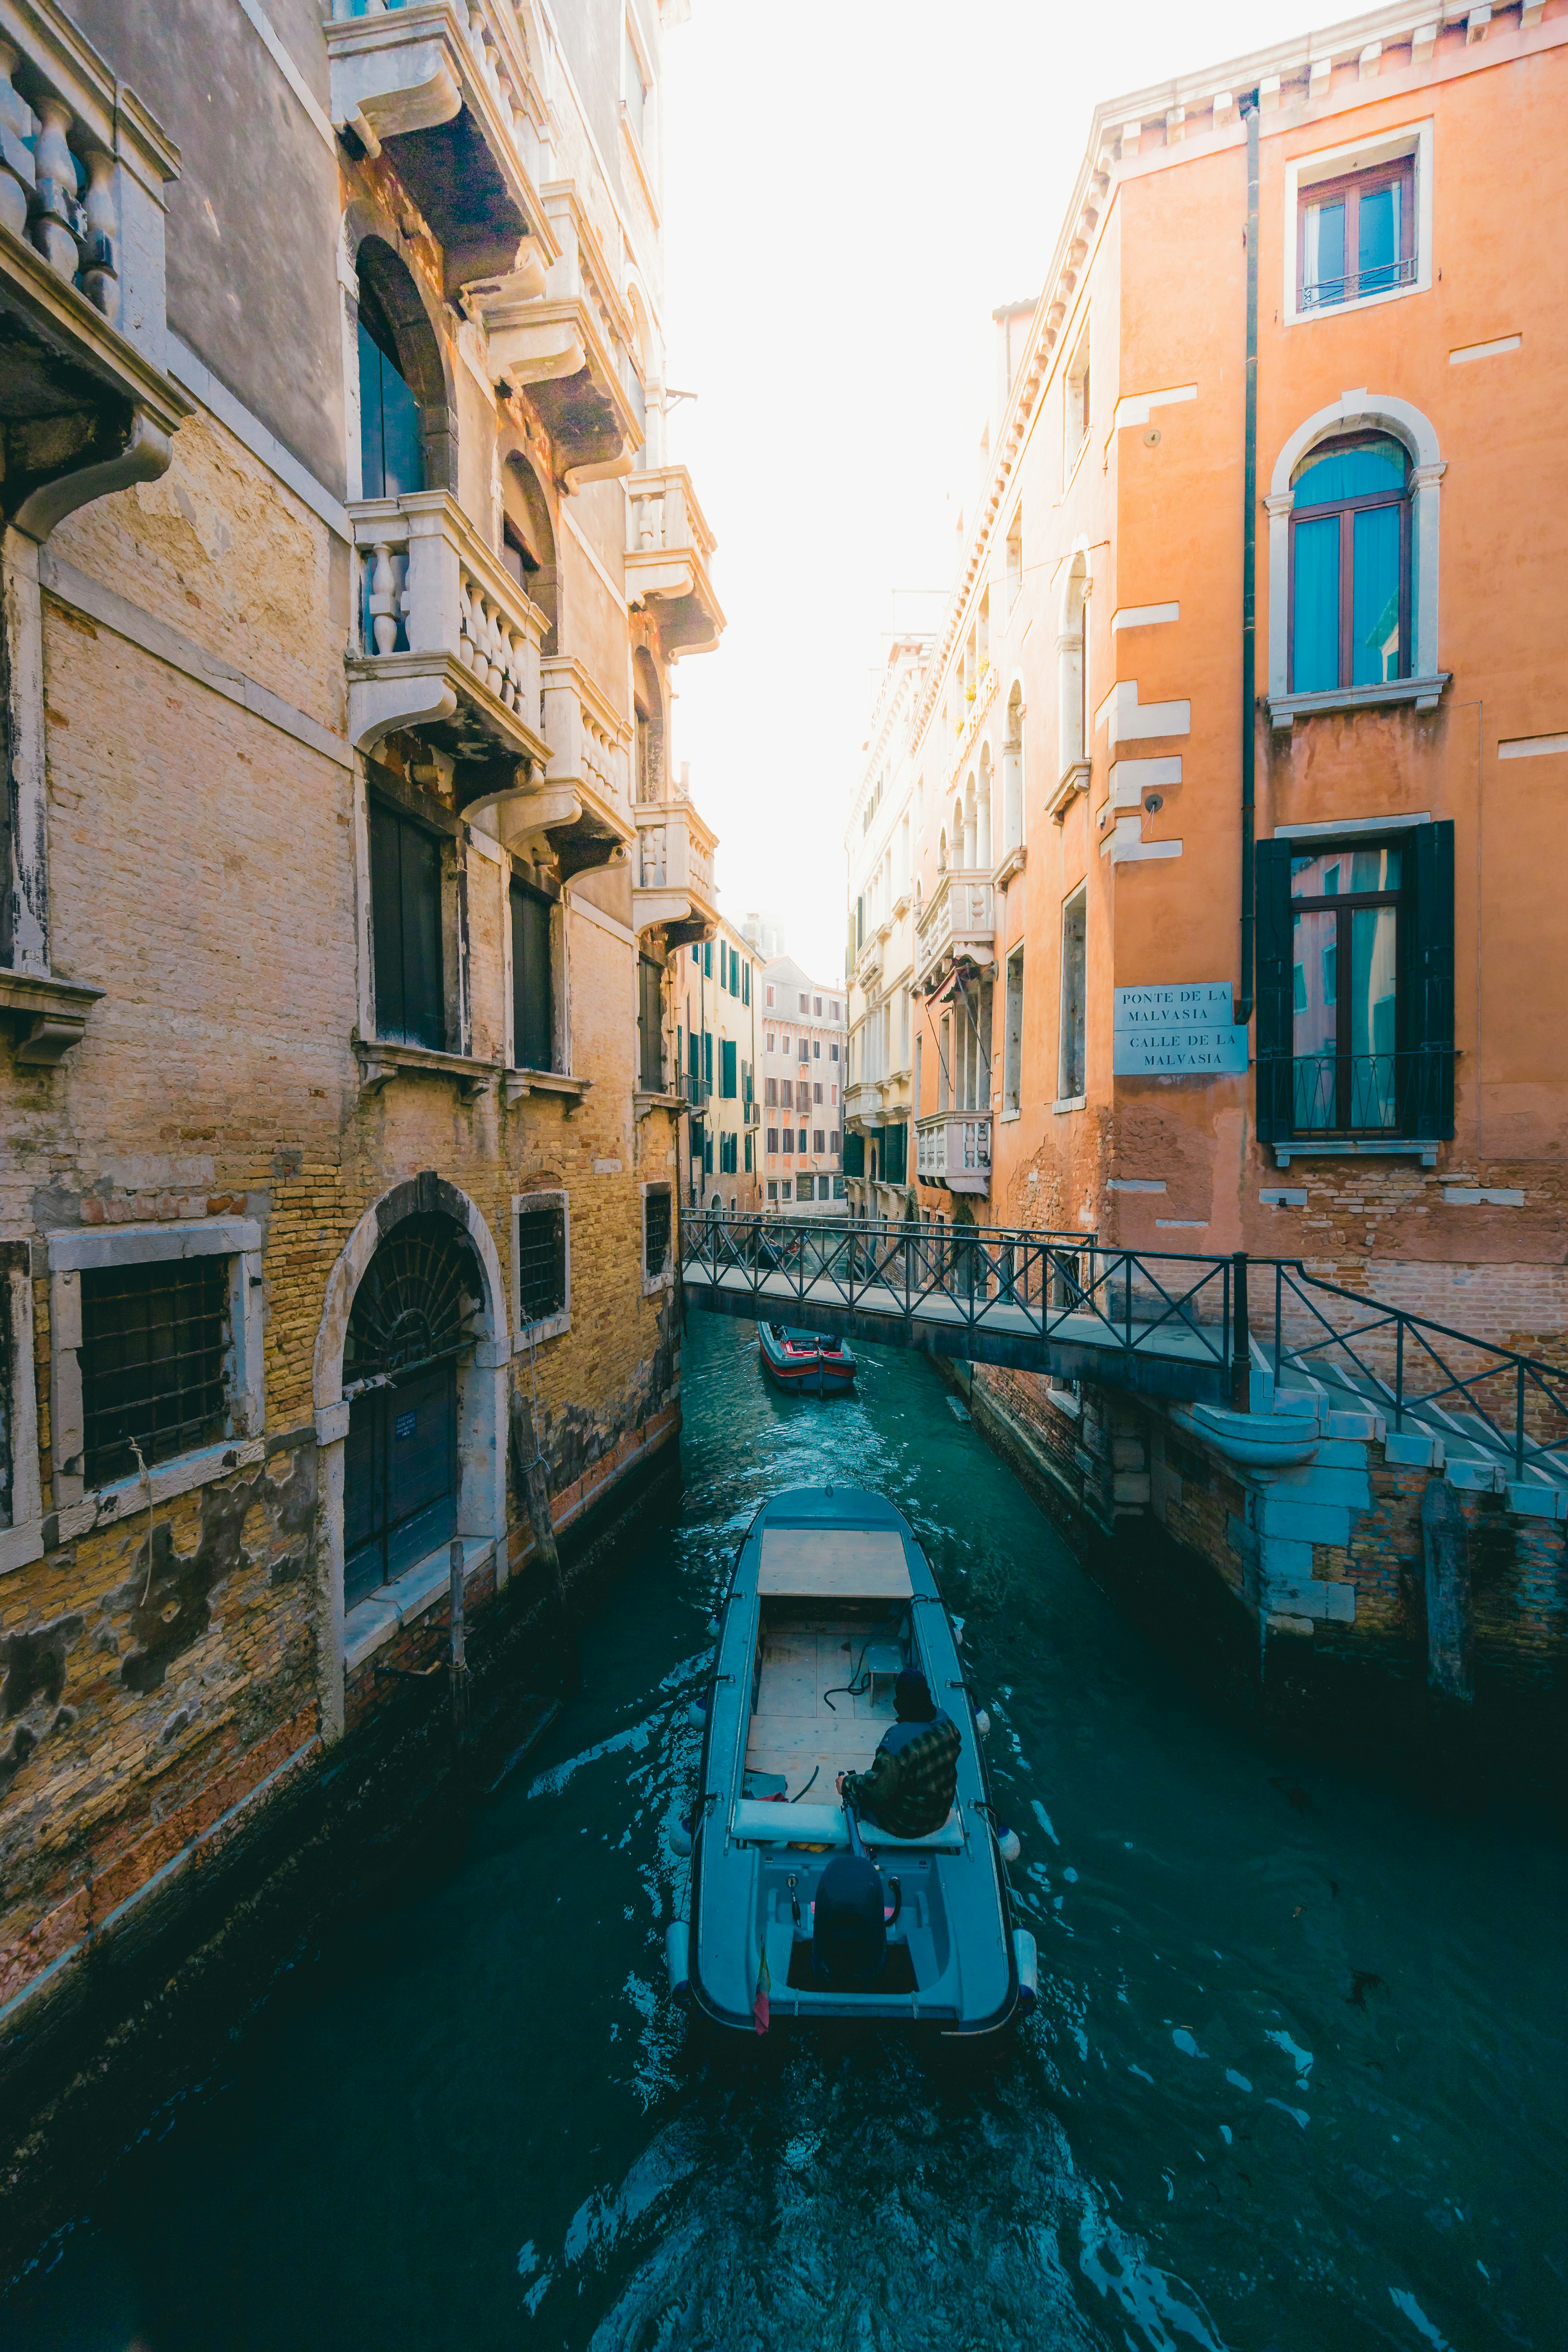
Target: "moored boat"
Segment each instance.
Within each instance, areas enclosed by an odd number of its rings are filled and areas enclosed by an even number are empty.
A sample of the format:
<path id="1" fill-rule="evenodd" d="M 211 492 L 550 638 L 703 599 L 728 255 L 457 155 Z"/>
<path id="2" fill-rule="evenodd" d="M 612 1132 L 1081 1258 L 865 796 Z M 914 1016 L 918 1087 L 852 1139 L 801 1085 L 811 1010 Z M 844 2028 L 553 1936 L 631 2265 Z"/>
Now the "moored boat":
<path id="1" fill-rule="evenodd" d="M 926 2022 L 952 2035 L 993 2032 L 1034 2001 L 1034 1938 L 1013 1927 L 1005 1858 L 1017 1844 L 995 1822 L 974 1715 L 963 1682 L 954 1632 L 930 1567 L 909 1525 L 885 1497 L 832 1487 L 786 1492 L 762 1507 L 743 1540 L 722 1609 L 696 1802 L 689 1823 L 692 1850 L 689 1919 L 670 1927 L 666 1946 L 673 1990 L 717 2024 L 752 2032 L 780 2017 Z M 913 1668 L 956 1732 L 955 1789 L 947 1819 L 921 1836 L 897 1836 L 836 1790 L 838 1772 L 866 1773 L 895 1718 L 894 1686 Z"/>
<path id="2" fill-rule="evenodd" d="M 817 1395 L 847 1390 L 854 1382 L 857 1367 L 852 1351 L 837 1337 L 775 1323 L 759 1323 L 759 1340 L 763 1362 L 772 1376 L 784 1387 Z"/>

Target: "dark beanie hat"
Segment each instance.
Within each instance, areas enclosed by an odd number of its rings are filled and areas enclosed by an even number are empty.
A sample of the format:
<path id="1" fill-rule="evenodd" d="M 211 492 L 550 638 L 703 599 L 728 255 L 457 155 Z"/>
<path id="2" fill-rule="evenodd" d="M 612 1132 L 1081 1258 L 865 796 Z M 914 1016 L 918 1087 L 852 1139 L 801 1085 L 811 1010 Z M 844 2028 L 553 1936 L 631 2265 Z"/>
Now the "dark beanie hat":
<path id="1" fill-rule="evenodd" d="M 910 1666 L 902 1670 L 898 1676 L 895 1687 L 895 1703 L 898 1715 L 902 1720 L 931 1721 L 937 1711 L 924 1675 L 917 1668 Z"/>

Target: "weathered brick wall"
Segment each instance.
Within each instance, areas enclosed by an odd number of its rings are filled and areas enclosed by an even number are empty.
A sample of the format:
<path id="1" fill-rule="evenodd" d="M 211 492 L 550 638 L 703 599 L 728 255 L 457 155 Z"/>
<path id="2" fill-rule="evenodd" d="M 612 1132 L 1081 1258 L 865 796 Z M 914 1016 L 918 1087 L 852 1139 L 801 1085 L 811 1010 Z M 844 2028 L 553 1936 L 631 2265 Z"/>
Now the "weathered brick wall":
<path id="1" fill-rule="evenodd" d="M 266 1439 L 215 1483 L 157 1506 L 151 1546 L 144 1507 L 62 1543 L 46 1520 L 44 1558 L 0 1578 L 0 2004 L 18 1991 L 317 1735 L 325 1651 L 311 1363 L 331 1270 L 362 1215 L 395 1184 L 433 1168 L 474 1201 L 493 1235 L 512 1307 L 511 1196 L 558 1182 L 571 1193 L 573 1328 L 511 1367 L 538 1412 L 558 1525 L 569 1525 L 679 1433 L 679 1338 L 669 1293 L 641 1294 L 641 1182 L 675 1177 L 673 1122 L 665 1112 L 634 1123 L 635 950 L 600 924 L 569 922 L 574 1066 L 592 1086 L 570 1118 L 557 1097 L 464 1101 L 447 1076 L 406 1076 L 363 1095 L 353 1051 L 359 964 L 351 771 L 51 596 L 46 603 L 51 887 L 57 969 L 105 988 L 83 1042 L 57 1071 L 24 1067 L 0 1041 L 0 1076 L 9 1150 L 0 1181 L 0 1238 L 34 1245 L 35 1370 L 46 1498 L 52 1480 L 49 1292 L 40 1237 L 62 1229 L 246 1214 L 262 1226 Z M 347 572 L 342 549 L 209 415 L 181 430 L 165 478 L 85 509 L 57 535 L 57 554 L 337 732 L 343 727 Z M 501 1052 L 504 897 L 500 868 L 475 854 L 468 896 L 474 1054 Z M 363 1720 L 396 1685 L 364 1670 L 349 1694 L 351 1724 Z M 423 1658 L 445 1621 L 433 1613 L 380 1655 Z M 495 1585 L 489 1570 L 471 1586 L 469 1607 L 481 1616 Z M 509 1549 L 526 1560 L 532 1539 L 514 1526 Z"/>

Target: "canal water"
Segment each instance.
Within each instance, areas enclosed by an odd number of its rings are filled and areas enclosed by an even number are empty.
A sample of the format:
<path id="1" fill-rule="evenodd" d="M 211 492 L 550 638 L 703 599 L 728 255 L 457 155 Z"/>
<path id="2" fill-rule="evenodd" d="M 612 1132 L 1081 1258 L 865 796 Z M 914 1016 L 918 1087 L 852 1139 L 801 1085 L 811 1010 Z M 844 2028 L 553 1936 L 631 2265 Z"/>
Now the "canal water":
<path id="1" fill-rule="evenodd" d="M 584 1641 L 585 1685 L 460 1845 L 310 1955 L 216 2075 L 163 2116 L 0 2311 L 5 2352 L 481 2352 L 516 2345 L 617 2352 L 1053 2347 L 1266 2352 L 1568 2345 L 1563 1933 L 1568 1874 L 1550 1833 L 1505 1801 L 1424 1806 L 1392 1778 L 1272 1748 L 1119 1615 L 921 1359 L 868 1349 L 854 1400 L 783 1399 L 762 1383 L 752 1328 L 696 1315 L 685 1356 L 684 1491 L 646 1511 Z M 830 1480 L 883 1490 L 910 1516 L 968 1631 L 1002 1810 L 1019 1830 L 1018 1904 L 1040 1940 L 1041 2010 L 986 2056 L 881 2032 L 859 2042 L 750 2037 L 718 2064 L 693 2048 L 664 1990 L 663 1930 L 686 1885 L 668 1835 L 697 1762 L 686 1706 L 705 1675 L 709 1609 L 753 1509 L 780 1488 Z"/>

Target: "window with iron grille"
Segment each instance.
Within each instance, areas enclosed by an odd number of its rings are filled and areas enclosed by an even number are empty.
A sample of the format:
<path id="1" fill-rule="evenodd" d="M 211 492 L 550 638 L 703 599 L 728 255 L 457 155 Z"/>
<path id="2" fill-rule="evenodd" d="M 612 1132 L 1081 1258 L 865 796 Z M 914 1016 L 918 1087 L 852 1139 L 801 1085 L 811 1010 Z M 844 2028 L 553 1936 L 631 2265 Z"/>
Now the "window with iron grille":
<path id="1" fill-rule="evenodd" d="M 85 1270 L 80 1280 L 82 1341 L 79 1351 L 84 1423 L 83 1480 L 89 1486 L 137 1474 L 136 1447 L 149 1465 L 216 1441 L 226 1433 L 227 1403 L 225 1370 L 229 1341 L 230 1261 L 218 1256 Z"/>
<path id="2" fill-rule="evenodd" d="M 672 1225 L 672 1195 L 667 1187 L 649 1191 L 644 1196 L 644 1279 L 652 1282 L 669 1271 Z"/>
<path id="3" fill-rule="evenodd" d="M 563 1195 L 542 1199 L 532 1202 L 517 1214 L 518 1318 L 521 1328 L 545 1322 L 565 1314 L 568 1302 L 568 1268 L 566 1230 L 566 1202 Z"/>

